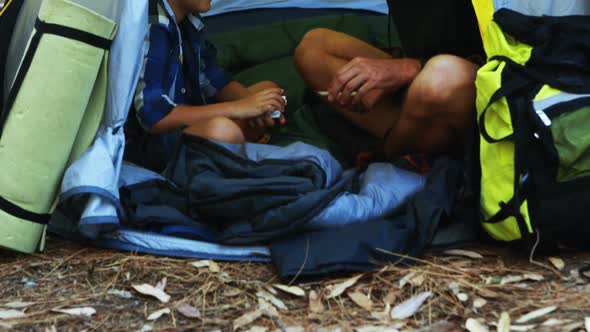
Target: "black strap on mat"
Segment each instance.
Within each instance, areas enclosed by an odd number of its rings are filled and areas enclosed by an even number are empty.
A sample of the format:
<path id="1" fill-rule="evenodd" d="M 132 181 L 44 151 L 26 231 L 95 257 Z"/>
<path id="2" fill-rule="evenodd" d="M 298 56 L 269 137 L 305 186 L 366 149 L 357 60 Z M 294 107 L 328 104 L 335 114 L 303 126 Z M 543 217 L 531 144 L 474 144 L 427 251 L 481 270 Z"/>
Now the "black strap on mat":
<path id="1" fill-rule="evenodd" d="M 51 216 L 50 214 L 40 214 L 28 211 L 12 203 L 0 196 L 0 209 L 5 212 L 15 217 L 35 223 L 44 225 L 48 224 Z"/>
<path id="2" fill-rule="evenodd" d="M 35 25 L 36 31 L 32 39 L 29 47 L 26 53 L 19 71 L 8 96 L 6 103 L 3 108 L 0 120 L 0 138 L 1 138 L 6 120 L 18 94 L 31 65 L 39 43 L 43 34 L 51 34 L 82 42 L 94 47 L 107 50 L 110 48 L 112 41 L 102 37 L 83 31 L 72 28 L 44 22 L 37 18 Z"/>
<path id="3" fill-rule="evenodd" d="M 35 26 L 36 31 L 31 41 L 22 63 L 21 67 L 14 82 L 2 111 L 0 122 L 0 138 L 1 138 L 6 120 L 9 112 L 13 105 L 20 89 L 29 70 L 41 38 L 43 34 L 51 34 L 74 40 L 79 41 L 94 47 L 107 50 L 110 48 L 112 41 L 90 33 L 72 28 L 44 22 L 37 19 Z M 31 222 L 46 225 L 50 219 L 50 214 L 40 214 L 28 211 L 19 207 L 0 196 L 0 209 L 18 218 L 30 221 Z"/>

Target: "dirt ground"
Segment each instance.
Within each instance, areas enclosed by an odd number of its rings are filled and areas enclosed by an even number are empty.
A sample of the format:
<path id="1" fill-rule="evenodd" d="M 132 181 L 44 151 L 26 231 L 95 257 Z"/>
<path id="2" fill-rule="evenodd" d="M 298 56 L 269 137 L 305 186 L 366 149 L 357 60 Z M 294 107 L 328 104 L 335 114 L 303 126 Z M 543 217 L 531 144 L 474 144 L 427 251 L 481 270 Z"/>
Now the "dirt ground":
<path id="1" fill-rule="evenodd" d="M 0 260 L 0 328 L 8 330 L 51 331 L 142 331 L 157 330 L 226 331 L 306 331 L 457 331 L 495 331 L 499 321 L 501 331 L 584 331 L 585 318 L 590 316 L 590 283 L 581 269 L 590 263 L 590 255 L 582 254 L 538 259 L 532 264 L 527 257 L 518 257 L 498 248 L 476 248 L 469 251 L 424 257 L 411 267 L 388 265 L 377 271 L 339 279 L 298 285 L 292 288 L 282 287 L 270 264 L 225 263 L 156 257 L 92 248 L 51 238 L 46 252 L 32 256 L 2 252 Z M 157 297 L 140 294 L 151 290 Z"/>

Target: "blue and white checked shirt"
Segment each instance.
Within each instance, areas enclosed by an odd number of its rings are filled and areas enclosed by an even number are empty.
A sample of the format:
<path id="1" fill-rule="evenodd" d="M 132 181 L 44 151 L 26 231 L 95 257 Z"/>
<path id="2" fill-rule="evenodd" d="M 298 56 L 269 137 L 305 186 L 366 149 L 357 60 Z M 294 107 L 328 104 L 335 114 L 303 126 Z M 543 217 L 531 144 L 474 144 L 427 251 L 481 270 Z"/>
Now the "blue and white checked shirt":
<path id="1" fill-rule="evenodd" d="M 221 89 L 231 81 L 230 77 L 216 62 L 216 49 L 205 40 L 203 31 L 204 25 L 199 16 L 190 15 L 181 23 L 177 25 L 174 13 L 166 0 L 149 0 L 149 28 L 144 47 L 144 60 L 134 102 L 134 106 L 138 120 L 144 129 L 148 130 L 165 117 L 178 105 L 204 105 Z"/>

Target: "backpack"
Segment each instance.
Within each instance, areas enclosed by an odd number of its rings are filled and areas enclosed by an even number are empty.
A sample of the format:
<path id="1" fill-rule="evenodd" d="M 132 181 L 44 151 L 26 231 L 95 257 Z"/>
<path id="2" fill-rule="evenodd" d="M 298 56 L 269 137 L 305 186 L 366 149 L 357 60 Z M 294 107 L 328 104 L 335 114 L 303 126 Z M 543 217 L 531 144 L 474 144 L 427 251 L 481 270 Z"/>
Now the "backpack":
<path id="1" fill-rule="evenodd" d="M 495 240 L 506 242 L 518 242 L 530 247 L 554 248 L 561 246 L 580 248 L 589 246 L 590 223 L 590 93 L 590 19 L 586 16 L 536 17 L 528 16 L 506 9 L 501 9 L 494 14 L 494 20 L 488 27 L 484 37 L 484 44 L 489 61 L 478 71 L 476 82 L 477 90 L 477 120 L 479 132 L 479 164 L 481 172 L 480 191 L 480 220 L 486 232 Z"/>

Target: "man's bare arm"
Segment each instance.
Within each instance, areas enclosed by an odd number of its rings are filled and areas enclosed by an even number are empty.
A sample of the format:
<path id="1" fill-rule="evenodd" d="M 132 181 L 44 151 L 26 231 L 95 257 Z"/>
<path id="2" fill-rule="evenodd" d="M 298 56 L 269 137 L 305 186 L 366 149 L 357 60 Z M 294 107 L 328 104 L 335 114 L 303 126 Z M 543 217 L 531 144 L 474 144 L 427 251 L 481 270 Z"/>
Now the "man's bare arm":
<path id="1" fill-rule="evenodd" d="M 342 105 L 357 105 L 368 92 L 375 89 L 380 89 L 389 92 L 394 92 L 407 85 L 413 81 L 420 71 L 421 67 L 420 60 L 408 58 L 400 59 L 382 59 L 360 58 L 354 59 L 340 69 L 330 85 L 328 100 L 331 102 L 338 102 Z M 357 92 L 354 96 L 352 92 Z"/>

